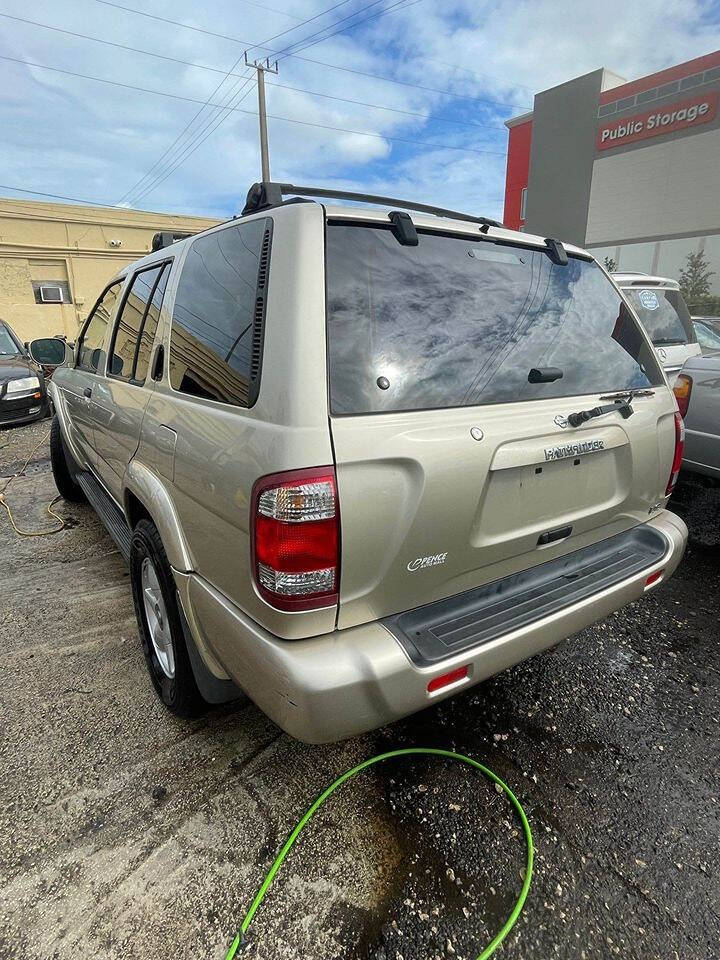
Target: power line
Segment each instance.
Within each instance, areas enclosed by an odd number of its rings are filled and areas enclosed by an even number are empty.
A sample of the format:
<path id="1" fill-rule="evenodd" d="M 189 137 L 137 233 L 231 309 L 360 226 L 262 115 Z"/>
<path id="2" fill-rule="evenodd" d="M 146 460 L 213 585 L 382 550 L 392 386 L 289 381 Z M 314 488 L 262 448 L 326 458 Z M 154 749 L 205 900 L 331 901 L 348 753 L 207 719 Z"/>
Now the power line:
<path id="1" fill-rule="evenodd" d="M 83 205 L 106 208 L 123 212 L 129 208 L 119 206 L 116 204 L 102 203 L 97 201 L 38 191 L 12 185 L 0 184 L 0 189 L 37 196 L 50 199 L 63 200 Z M 489 203 L 503 202 L 505 197 L 497 197 L 486 200 L 485 203 Z M 136 211 L 147 213 L 157 213 L 160 215 L 166 216 L 175 214 L 161 214 L 156 211 Z M 29 207 L 24 208 L 31 213 L 38 212 Z M 13 200 L 15 198 L 0 198 L 0 202 L 4 199 Z M 204 219 L 217 219 L 213 217 L 204 217 Z M 17 202 L 22 202 L 20 197 Z"/>
<path id="2" fill-rule="evenodd" d="M 290 45 L 277 53 L 276 57 L 293 55 L 289 51 L 296 47 L 303 50 L 338 34 L 354 28 L 364 22 L 383 16 L 397 8 L 404 9 L 422 1 L 420 0 L 398 0 L 382 10 L 354 22 L 325 36 L 319 36 L 329 29 L 355 17 L 381 2 L 383 0 L 375 0 L 344 18 L 343 18 Z"/>
<path id="3" fill-rule="evenodd" d="M 214 73 L 244 78 L 248 74 L 231 73 L 219 68 L 186 60 L 112 41 L 79 33 L 50 25 L 0 12 L 0 17 L 81 39 L 181 65 Z M 382 104 L 339 97 L 286 84 L 272 83 L 268 85 L 304 93 L 311 96 L 374 108 L 423 119 L 432 119 L 425 114 L 396 108 Z M 436 121 L 483 128 L 503 129 L 502 125 L 480 123 L 473 121 L 435 116 L 431 118 Z"/>
<path id="4" fill-rule="evenodd" d="M 52 199 L 59 199 L 83 205 L 112 209 L 122 212 L 129 209 L 129 208 L 115 204 L 104 203 L 92 200 L 38 191 L 12 185 L 0 184 L 0 189 Z M 485 203 L 490 203 L 503 202 L 505 197 L 488 198 Z M 139 212 L 152 213 L 157 212 L 159 215 L 172 216 L 176 214 L 161 214 L 156 211 L 135 211 Z M 4 199 L 13 200 L 15 198 L 0 198 L 0 202 Z M 34 212 L 31 207 L 26 207 L 30 212 Z M 203 219 L 216 219 L 207 216 Z"/>
<path id="5" fill-rule="evenodd" d="M 186 149 L 190 144 L 181 147 L 179 155 L 170 160 L 170 155 L 181 142 L 195 122 L 204 111 L 209 102 L 219 91 L 240 62 L 239 56 L 228 73 L 208 98 L 206 102 L 184 128 L 169 147 L 138 182 L 123 195 L 122 200 L 131 196 L 148 178 L 155 169 L 159 173 L 145 185 L 138 196 L 138 201 L 166 179 L 170 172 L 177 168 L 190 154 Z M 269 42 L 319 18 L 347 3 L 351 0 L 340 0 L 332 6 L 295 26 L 270 37 Z M 238 84 L 237 80 L 225 100 L 225 104 L 236 106 L 249 92 L 247 82 L 235 93 Z M 229 113 L 221 114 L 215 108 L 213 113 L 199 133 L 202 134 L 213 121 L 214 116 L 218 116 L 218 122 L 207 133 L 208 137 L 227 117 Z M 194 143 L 198 138 L 198 131 L 190 140 Z M 164 174 L 163 167 L 168 168 L 168 173 Z M 200 140 L 197 146 L 204 141 Z"/>
<path id="6" fill-rule="evenodd" d="M 328 14 L 339 7 L 347 5 L 352 0 L 341 0 L 339 2 L 317 14 L 269 38 L 264 42 L 270 42 L 298 29 L 303 26 Z M 345 17 L 328 25 L 324 29 L 328 29 L 336 24 L 348 19 L 350 17 Z M 378 3 L 383 2 L 383 0 L 372 0 L 363 10 Z M 246 48 L 249 50 L 254 49 L 255 46 L 259 47 L 261 45 L 256 45 Z M 353 14 L 349 16 L 354 16 L 357 14 Z"/>
<path id="7" fill-rule="evenodd" d="M 175 161 L 170 161 L 170 157 L 190 129 L 209 104 L 214 111 L 210 118 L 202 128 L 203 131 L 216 114 L 215 109 L 224 105 L 211 103 L 211 98 L 223 85 L 227 79 L 227 75 L 205 101 L 197 100 L 193 101 L 201 104 L 200 108 L 170 144 L 140 179 L 133 184 L 122 196 L 118 202 L 123 202 L 136 192 L 147 181 L 151 182 L 153 171 L 159 171 L 156 176 L 160 176 L 163 167 Z M 238 85 L 237 80 L 233 86 L 233 92 Z M 248 75 L 245 79 L 246 83 L 251 79 Z M 180 154 L 185 147 L 180 146 Z M 243 86 L 238 92 L 242 92 Z M 245 93 L 249 93 L 249 88 Z"/>
<path id="8" fill-rule="evenodd" d="M 427 146 L 435 148 L 489 155 L 505 156 L 505 152 L 481 150 L 468 147 L 434 143 L 410 139 L 398 138 L 383 134 L 376 134 L 365 131 L 354 130 L 286 117 L 268 114 L 268 118 L 280 121 L 369 137 L 406 143 Z M 55 72 L 92 81 L 187 102 L 196 103 L 204 102 L 198 99 L 156 90 L 83 74 L 4 55 L 0 55 L 0 59 Z M 227 107 L 222 104 L 209 103 L 208 105 L 256 117 L 255 111 L 239 109 L 235 107 Z"/>
<path id="9" fill-rule="evenodd" d="M 422 119 L 486 129 L 495 129 L 502 130 L 504 126 L 436 116 L 431 116 L 425 113 L 405 110 L 375 103 L 340 97 L 274 81 L 276 82 L 269 82 L 268 86 L 278 87 L 320 98 L 387 111 L 403 115 Z"/>
<path id="10" fill-rule="evenodd" d="M 0 189 L 10 190 L 16 192 L 26 193 L 52 199 L 60 199 L 81 204 L 102 207 L 114 208 L 118 209 L 116 205 L 87 200 L 69 196 L 52 194 L 4 184 L 0 184 Z"/>
<path id="11" fill-rule="evenodd" d="M 237 104 L 246 96 L 249 91 L 246 91 L 242 97 L 226 100 L 226 104 L 228 109 L 224 114 L 220 114 L 215 122 L 209 121 L 211 124 L 210 129 L 207 129 L 208 123 L 204 129 L 208 131 L 203 135 L 203 129 L 187 144 L 182 153 L 173 160 L 167 167 L 167 172 L 158 174 L 141 192 L 137 197 L 137 202 L 141 201 L 145 197 L 154 189 L 161 184 L 205 142 L 208 138 L 230 115 L 230 107 L 237 107 Z M 395 7 L 401 5 L 408 6 L 407 0 L 397 0 L 397 2 L 379 12 L 372 16 L 381 16 Z M 379 0 L 374 0 L 370 3 L 356 11 L 353 17 L 364 10 L 376 5 Z M 309 43 L 306 42 L 310 38 L 306 37 L 304 41 L 306 45 L 304 49 L 326 38 L 322 37 Z M 356 20 L 342 29 L 345 30 L 353 28 L 360 23 L 365 22 Z M 334 23 L 340 23 L 352 17 L 346 17 Z M 270 37 L 268 41 L 272 41 L 276 37 Z M 418 2 L 420 0 L 411 0 L 411 3 Z M 247 61 L 247 51 L 245 51 L 245 57 Z M 266 117 L 263 122 L 266 123 Z"/>
<path id="12" fill-rule="evenodd" d="M 449 91 L 418 84 L 360 70 L 294 54 L 287 54 L 297 60 L 360 76 L 435 93 L 452 98 L 466 100 L 473 102 L 484 103 L 515 109 L 523 109 L 518 104 L 507 101 L 500 101 L 488 98 L 475 97 L 453 93 Z M 279 54 L 279 50 L 233 36 L 205 29 L 153 14 L 117 3 L 112 0 L 92 0 L 94 2 L 122 10 L 129 13 L 193 31 L 199 33 L 250 47 L 254 47 L 265 50 L 274 55 Z"/>
<path id="13" fill-rule="evenodd" d="M 339 0 L 339 2 L 315 15 L 306 19 L 299 23 L 276 34 L 269 38 L 266 42 L 270 42 L 298 29 L 305 25 L 323 17 L 339 7 L 347 5 L 352 0 Z M 370 5 L 374 5 L 382 0 L 374 0 Z M 328 26 L 333 26 L 333 23 Z"/>

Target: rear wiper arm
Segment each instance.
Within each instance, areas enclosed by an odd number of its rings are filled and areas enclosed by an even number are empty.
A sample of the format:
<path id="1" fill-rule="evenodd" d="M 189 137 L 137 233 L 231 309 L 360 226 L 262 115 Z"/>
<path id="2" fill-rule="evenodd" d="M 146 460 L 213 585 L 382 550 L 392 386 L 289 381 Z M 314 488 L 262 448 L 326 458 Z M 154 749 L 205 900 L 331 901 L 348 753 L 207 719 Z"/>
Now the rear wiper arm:
<path id="1" fill-rule="evenodd" d="M 634 412 L 631 402 L 632 396 L 628 399 L 618 400 L 611 404 L 600 406 L 570 414 L 566 418 L 569 425 L 573 427 L 578 427 L 589 420 L 616 412 L 620 413 L 623 419 L 628 419 Z"/>
<path id="2" fill-rule="evenodd" d="M 654 396 L 655 391 L 651 389 L 640 389 L 638 390 L 629 390 L 621 391 L 601 396 L 599 400 L 626 400 L 630 402 L 636 397 Z"/>

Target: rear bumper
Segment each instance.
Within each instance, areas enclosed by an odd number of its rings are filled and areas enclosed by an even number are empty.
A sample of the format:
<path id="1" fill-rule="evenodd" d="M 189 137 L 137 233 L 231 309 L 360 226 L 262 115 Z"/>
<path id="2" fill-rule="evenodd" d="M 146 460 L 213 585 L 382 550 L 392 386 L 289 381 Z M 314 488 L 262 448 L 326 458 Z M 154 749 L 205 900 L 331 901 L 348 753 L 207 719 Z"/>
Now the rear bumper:
<path id="1" fill-rule="evenodd" d="M 181 594 L 191 613 L 191 625 L 200 649 L 210 648 L 221 665 L 242 689 L 272 719 L 292 736 L 307 742 L 319 743 L 341 740 L 401 718 L 471 686 L 559 642 L 636 599 L 671 576 L 683 556 L 688 532 L 683 520 L 665 510 L 647 523 L 667 540 L 666 554 L 646 568 L 611 586 L 536 621 L 429 666 L 416 665 L 392 633 L 378 621 L 304 640 L 283 641 L 268 633 L 197 576 L 182 577 Z M 467 665 L 467 677 L 430 695 L 426 688 L 431 679 Z M 650 587 L 645 586 L 648 576 L 660 570 L 664 574 Z"/>

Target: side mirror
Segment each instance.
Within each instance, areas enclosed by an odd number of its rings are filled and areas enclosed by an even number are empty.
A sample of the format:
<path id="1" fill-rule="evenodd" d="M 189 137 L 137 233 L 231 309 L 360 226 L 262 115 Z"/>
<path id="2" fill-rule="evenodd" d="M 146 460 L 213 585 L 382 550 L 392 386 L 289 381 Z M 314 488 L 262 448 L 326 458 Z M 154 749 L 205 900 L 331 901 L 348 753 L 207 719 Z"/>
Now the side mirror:
<path id="1" fill-rule="evenodd" d="M 52 337 L 54 338 L 41 338 L 31 341 L 28 346 L 29 352 L 32 358 L 38 363 L 45 366 L 57 366 L 65 363 L 69 352 L 67 349 L 65 341 Z"/>

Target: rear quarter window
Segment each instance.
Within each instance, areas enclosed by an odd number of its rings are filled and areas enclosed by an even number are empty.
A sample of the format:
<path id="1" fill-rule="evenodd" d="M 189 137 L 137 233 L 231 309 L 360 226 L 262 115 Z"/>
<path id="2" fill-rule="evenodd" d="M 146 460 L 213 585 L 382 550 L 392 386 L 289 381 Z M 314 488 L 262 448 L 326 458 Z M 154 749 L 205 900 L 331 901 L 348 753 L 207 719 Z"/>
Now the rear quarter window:
<path id="1" fill-rule="evenodd" d="M 697 342 L 689 312 L 681 293 L 676 290 L 657 288 L 633 288 L 623 290 L 654 344 L 658 346 L 691 343 Z"/>
<path id="2" fill-rule="evenodd" d="M 492 244 L 484 240 L 420 231 L 418 247 L 401 246 L 389 229 L 330 222 L 327 231 L 327 307 L 331 408 L 336 415 L 477 405 L 644 388 L 664 383 L 656 357 L 615 288 L 595 262 L 571 257 L 567 266 L 558 266 L 541 250 Z M 529 371 L 539 367 L 559 367 L 564 377 L 550 383 L 529 383 Z"/>
<path id="3" fill-rule="evenodd" d="M 236 224 L 200 237 L 192 241 L 182 268 L 173 308 L 169 365 L 171 386 L 179 392 L 236 406 L 252 406 L 253 355 L 257 355 L 258 325 L 262 323 L 269 251 L 270 221 L 258 219 Z"/>

